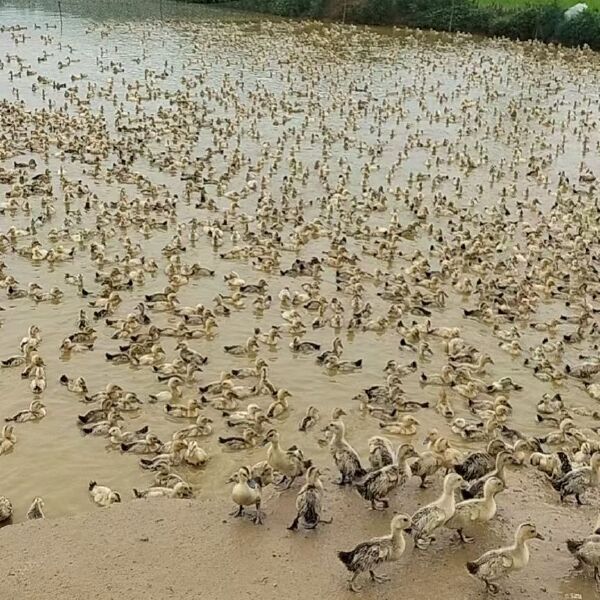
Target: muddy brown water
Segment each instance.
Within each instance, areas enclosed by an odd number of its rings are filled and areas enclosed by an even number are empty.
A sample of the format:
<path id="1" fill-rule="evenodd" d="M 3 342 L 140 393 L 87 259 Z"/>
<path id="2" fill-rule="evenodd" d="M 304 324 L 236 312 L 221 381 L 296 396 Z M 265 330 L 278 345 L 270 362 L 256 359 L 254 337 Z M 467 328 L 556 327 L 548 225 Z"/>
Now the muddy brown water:
<path id="1" fill-rule="evenodd" d="M 307 219 L 319 216 L 318 200 L 327 193 L 311 167 L 323 158 L 323 130 L 332 137 L 329 182 L 335 186 L 342 158 L 353 169 L 347 189 L 360 199 L 362 166 L 368 161 L 367 149 L 381 140 L 380 153 L 368 183 L 373 187 L 407 187 L 410 173 L 448 176 L 438 190 L 452 196 L 454 178 L 461 177 L 463 193 L 456 203 L 469 203 L 485 217 L 503 189 L 514 185 L 514 198 L 528 193 L 550 207 L 560 170 L 576 180 L 580 161 L 597 170 L 598 131 L 595 126 L 600 98 L 600 58 L 596 54 L 469 38 L 276 21 L 214 8 L 164 2 L 162 22 L 159 3 L 146 3 L 143 14 L 136 3 L 62 3 L 62 30 L 55 2 L 3 2 L 0 8 L 0 97 L 23 102 L 30 110 L 41 109 L 49 98 L 60 105 L 65 103 L 64 91 L 31 89 L 39 75 L 77 88 L 80 99 L 88 94 L 92 114 L 103 108 L 110 131 L 120 102 L 128 113 L 136 106 L 126 95 L 128 84 L 144 80 L 146 70 L 166 71 L 164 79 L 152 79 L 153 89 L 175 91 L 185 76 L 200 82 L 209 118 L 231 119 L 237 134 L 226 138 L 223 159 L 215 161 L 218 176 L 236 145 L 254 164 L 265 145 L 285 136 L 283 166 L 293 154 L 311 173 L 306 183 L 294 182 L 305 199 Z M 106 363 L 103 353 L 117 348 L 111 330 L 101 324 L 95 350 L 61 361 L 57 350 L 63 338 L 75 330 L 77 313 L 86 304 L 64 280 L 65 273 L 83 273 L 88 288 L 95 287 L 88 248 L 81 246 L 72 262 L 36 265 L 10 252 L 1 257 L 23 287 L 34 280 L 46 289 L 55 284 L 65 291 L 64 301 L 56 305 L 4 298 L 0 289 L 2 355 L 13 355 L 31 323 L 42 328 L 41 352 L 47 364 L 48 386 L 42 397 L 49 414 L 41 422 L 17 425 L 18 444 L 10 454 L 0 457 L 0 492 L 13 500 L 16 521 L 22 520 L 33 496 L 43 496 L 48 518 L 95 510 L 86 493 L 90 478 L 109 485 L 129 499 L 132 487 L 147 487 L 151 478 L 138 467 L 138 458 L 110 449 L 103 438 L 85 439 L 75 425 L 76 416 L 87 408 L 57 382 L 61 373 L 85 378 L 92 393 L 114 382 L 144 398 L 165 388 L 147 370 Z M 300 435 L 296 425 L 310 404 L 318 405 L 325 420 L 335 406 L 347 408 L 348 438 L 364 457 L 368 438 L 379 431 L 376 421 L 360 413 L 351 399 L 365 387 L 383 382 L 382 368 L 389 358 L 408 363 L 414 355 L 399 350 L 397 332 L 343 334 L 346 358 L 363 358 L 362 371 L 332 376 L 316 365 L 313 356 L 297 356 L 290 352 L 286 335 L 276 351 L 261 349 L 273 382 L 292 391 L 290 412 L 276 423 L 285 445 L 297 444 L 324 469 L 328 482 L 335 475 L 327 450 L 318 444 L 318 431 Z M 590 494 L 595 506 L 584 508 L 558 507 L 556 497 L 541 480 L 515 472 L 515 488 L 499 497 L 500 517 L 476 548 L 507 539 L 521 518 L 532 518 L 552 539 L 541 551 L 546 567 L 536 566 L 537 576 L 550 582 L 523 582 L 527 594 L 593 594 L 593 586 L 585 578 L 571 576 L 563 538 L 590 531 L 599 495 Z M 248 307 L 219 320 L 218 336 L 211 340 L 193 340 L 190 345 L 210 357 L 200 381 L 213 381 L 221 371 L 249 364 L 248 359 L 228 356 L 221 347 L 243 342 L 256 325 L 264 329 L 282 321 L 276 295 L 285 284 L 298 291 L 302 281 L 254 271 L 249 261 L 224 261 L 202 236 L 181 258 L 216 270 L 215 278 L 194 280 L 177 292 L 183 305 L 210 304 L 217 293 L 228 290 L 222 276 L 232 270 L 251 283 L 264 275 L 276 301 L 260 318 Z M 508 424 L 530 435 L 549 430 L 534 423 L 535 402 L 555 388 L 534 378 L 518 359 L 500 351 L 488 327 L 462 317 L 463 299 L 451 292 L 447 308 L 433 311 L 433 324 L 461 327 L 463 338 L 494 357 L 487 379 L 510 375 L 525 388 L 511 397 L 515 409 Z M 223 452 L 214 436 L 199 441 L 212 458 L 204 470 L 182 469 L 200 500 L 208 495 L 222 500 L 224 515 L 229 509 L 227 477 L 239 466 L 263 459 L 263 447 L 244 452 Z M 166 232 L 155 231 L 149 239 L 131 228 L 127 235 L 162 266 L 158 274 L 124 296 L 117 315 L 126 315 L 146 292 L 160 291 L 167 281 L 161 249 L 174 235 L 173 223 Z M 137 188 L 86 177 L 79 162 L 61 159 L 54 148 L 48 162 L 57 194 L 60 167 L 69 179 L 82 179 L 102 199 L 118 199 L 122 187 L 133 197 Z M 0 413 L 8 416 L 27 406 L 32 397 L 17 368 L 0 370 Z M 347 512 L 366 522 L 359 530 L 375 534 L 385 529 L 388 517 L 370 513 L 359 501 L 327 485 L 338 520 Z M 419 386 L 418 373 L 439 372 L 445 358 L 441 342 L 433 342 L 434 357 L 402 382 L 407 398 L 436 402 L 438 388 Z M 125 416 L 128 429 L 146 424 L 165 439 L 186 420 L 166 419 L 161 405 L 146 403 L 137 414 Z M 485 165 L 466 171 L 457 160 L 427 167 L 430 144 L 443 144 L 448 139 Z M 141 160 L 135 168 L 182 199 L 184 182 Z M 437 494 L 439 483 L 424 494 L 414 488 L 398 494 L 393 508 L 410 512 Z M 421 423 L 415 442 L 418 446 L 430 427 L 448 432 L 446 421 L 430 409 L 416 415 Z M 598 406 L 572 381 L 559 388 L 567 403 L 594 409 Z M 528 154 L 548 158 L 547 184 L 526 176 Z M 27 227 L 30 217 L 18 212 L 0 216 L 0 230 Z M 445 563 L 450 574 L 474 552 L 453 547 Z M 44 246 L 49 229 L 62 226 L 64 206 L 56 200 L 57 215 L 37 233 Z M 180 201 L 178 222 L 212 216 Z M 192 151 L 199 156 L 214 143 L 209 128 L 201 130 Z M 329 328 L 310 330 L 305 337 L 328 346 L 336 333 Z M 566 307 L 553 301 L 542 305 L 536 319 L 557 317 Z M 326 298 L 337 294 L 333 269 L 326 268 L 321 289 Z M 328 247 L 326 239 L 315 239 L 301 250 L 302 258 L 319 254 Z M 427 237 L 402 241 L 402 252 L 427 251 Z M 275 101 L 260 114 L 247 110 L 257 93 Z M 365 298 L 373 303 L 375 317 L 388 310 L 369 283 Z M 267 514 L 292 503 L 267 492 Z M 141 103 L 142 110 L 150 115 L 169 102 L 163 97 Z M 17 65 L 12 55 L 20 56 L 34 74 L 10 78 Z M 285 167 L 272 173 L 271 192 L 279 198 Z M 521 343 L 525 349 L 540 342 L 542 334 L 525 331 Z M 153 149 L 179 142 L 176 130 L 156 140 Z M 508 126 L 511 101 L 518 106 L 520 131 Z M 387 226 L 390 210 L 371 215 L 370 226 Z M 116 104 L 96 93 L 113 79 Z M 490 165 L 506 170 L 505 178 L 490 186 Z M 106 254 L 124 253 L 119 235 L 110 239 Z M 405 147 L 406 155 L 389 183 L 384 177 Z M 241 210 L 252 215 L 257 197 L 257 192 L 241 202 Z M 569 346 L 564 359 L 573 363 L 586 345 Z M 244 184 L 243 171 L 228 182 L 227 190 L 240 190 Z M 94 227 L 94 210 L 70 229 Z M 365 254 L 360 266 L 371 271 L 383 264 Z M 174 321 L 166 313 L 152 316 L 160 327 Z M 358 252 L 364 241 L 349 235 L 349 250 Z M 174 356 L 175 339 L 161 341 L 170 359 Z M 432 215 L 434 226 L 446 226 L 449 216 Z M 217 435 L 224 429 L 217 412 L 206 409 L 215 418 Z M 431 202 L 430 179 L 424 179 L 423 194 Z M 281 266 L 291 263 L 296 254 L 284 252 Z M 25 151 L 3 164 L 33 157 Z M 461 403 L 456 400 L 457 416 L 469 416 Z M 399 218 L 413 219 L 399 202 Z M 215 197 L 220 209 L 229 204 L 224 197 Z M 575 417 L 579 425 L 590 425 L 590 418 Z M 28 28 L 20 33 L 8 30 L 14 24 Z M 189 385 L 183 397 L 190 398 L 196 391 Z M 261 396 L 257 401 L 266 408 L 270 399 Z M 592 151 L 584 156 L 583 136 Z M 409 263 L 400 261 L 391 268 L 402 269 Z M 0 199 L 10 187 L 0 184 Z M 58 68 L 70 55 L 71 65 Z M 45 50 L 51 57 L 38 63 Z M 228 238 L 220 251 L 232 247 Z M 71 80 L 83 72 L 85 80 Z"/>

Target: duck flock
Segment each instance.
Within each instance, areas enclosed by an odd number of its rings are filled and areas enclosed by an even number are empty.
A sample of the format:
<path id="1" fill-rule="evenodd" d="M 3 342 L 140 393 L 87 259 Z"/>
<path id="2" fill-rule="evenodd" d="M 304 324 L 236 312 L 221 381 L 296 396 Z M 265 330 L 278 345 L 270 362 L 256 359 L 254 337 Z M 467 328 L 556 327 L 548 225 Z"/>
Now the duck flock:
<path id="1" fill-rule="evenodd" d="M 53 434 L 52 413 L 60 414 L 60 435 L 53 441 L 55 468 L 78 471 L 77 452 L 60 451 L 60 444 L 78 443 L 94 456 L 113 455 L 134 463 L 146 485 L 116 486 L 88 460 L 84 468 L 89 485 L 70 490 L 102 507 L 139 498 L 196 498 L 215 488 L 228 488 L 235 515 L 262 525 L 276 508 L 275 492 L 296 497 L 296 511 L 288 516 L 291 531 L 357 518 L 337 509 L 336 497 L 353 497 L 365 521 L 380 510 L 389 513 L 390 532 L 338 553 L 354 591 L 360 575 L 382 583 L 379 564 L 400 559 L 410 535 L 416 553 L 447 547 L 453 531 L 459 544 L 484 537 L 500 511 L 509 516 L 514 479 L 536 481 L 547 506 L 567 506 L 574 515 L 584 503 L 598 504 L 600 476 L 600 214 L 597 191 L 600 83 L 591 51 L 411 34 L 387 35 L 350 27 L 279 23 L 171 23 L 168 37 L 159 23 L 103 24 L 63 37 L 54 22 L 0 25 L 0 249 L 1 387 L 19 406 L 2 402 L 0 446 L 0 519 L 8 521 L 17 502 L 25 509 L 29 498 L 5 486 L 20 454 Z M 532 493 L 530 522 L 509 522 L 515 543 L 471 557 L 464 567 L 492 593 L 505 576 L 528 566 L 530 541 L 534 555 L 548 533 L 534 520 L 540 496 Z M 600 582 L 600 521 L 554 543 Z M 29 509 L 27 518 L 44 518 L 43 490 L 39 490 Z"/>

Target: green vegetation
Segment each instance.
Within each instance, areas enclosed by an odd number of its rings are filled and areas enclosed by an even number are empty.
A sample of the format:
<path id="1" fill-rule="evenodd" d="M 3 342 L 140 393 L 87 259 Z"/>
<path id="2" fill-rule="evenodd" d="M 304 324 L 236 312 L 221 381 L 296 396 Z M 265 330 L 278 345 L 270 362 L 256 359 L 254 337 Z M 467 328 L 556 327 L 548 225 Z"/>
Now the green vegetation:
<path id="1" fill-rule="evenodd" d="M 521 8 L 527 6 L 549 5 L 553 3 L 548 0 L 479 0 L 479 4 L 483 5 L 504 7 L 505 8 Z M 561 8 L 566 9 L 580 2 L 577 0 L 557 0 L 557 3 Z M 596 10 L 600 10 L 600 0 L 580 0 L 586 3 L 590 9 Z"/>
<path id="2" fill-rule="evenodd" d="M 569 21 L 565 21 L 563 1 L 547 2 L 538 0 L 348 0 L 346 14 L 347 21 L 375 25 L 399 25 L 444 31 L 459 31 L 524 40 L 534 39 L 574 46 L 586 45 L 600 51 L 600 11 L 592 10 L 585 11 Z M 241 5 L 246 8 L 290 17 L 337 18 L 341 16 L 340 7 L 344 5 L 344 0 L 242 0 Z M 590 0 L 596 4 L 600 4 L 600 0 Z M 577 2 L 569 2 L 570 7 Z"/>

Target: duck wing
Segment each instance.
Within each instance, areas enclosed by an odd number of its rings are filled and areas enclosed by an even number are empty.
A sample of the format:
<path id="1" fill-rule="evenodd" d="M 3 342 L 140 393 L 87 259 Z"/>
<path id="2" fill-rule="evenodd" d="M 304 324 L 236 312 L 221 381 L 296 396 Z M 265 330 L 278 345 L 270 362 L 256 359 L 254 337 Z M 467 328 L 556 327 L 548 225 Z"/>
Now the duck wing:
<path id="1" fill-rule="evenodd" d="M 513 560 L 510 555 L 501 550 L 493 550 L 484 554 L 475 561 L 467 563 L 467 568 L 470 573 L 480 578 L 487 580 L 493 580 L 499 578 L 513 566 Z"/>
<path id="2" fill-rule="evenodd" d="M 481 477 L 492 470 L 494 469 L 495 463 L 494 459 L 488 454 L 484 452 L 476 452 L 466 457 L 462 463 L 454 467 L 455 472 L 459 474 L 465 481 L 473 481 Z"/>
<path id="3" fill-rule="evenodd" d="M 436 505 L 428 505 L 418 510 L 412 517 L 412 526 L 411 528 L 416 539 L 417 538 L 425 536 L 444 524 L 446 520 L 446 514 L 441 508 Z"/>
<path id="4" fill-rule="evenodd" d="M 385 561 L 389 551 L 379 540 L 371 540 L 373 541 L 364 542 L 358 545 L 352 550 L 348 552 L 338 552 L 338 557 L 345 565 L 350 572 L 370 570 L 379 563 Z"/>

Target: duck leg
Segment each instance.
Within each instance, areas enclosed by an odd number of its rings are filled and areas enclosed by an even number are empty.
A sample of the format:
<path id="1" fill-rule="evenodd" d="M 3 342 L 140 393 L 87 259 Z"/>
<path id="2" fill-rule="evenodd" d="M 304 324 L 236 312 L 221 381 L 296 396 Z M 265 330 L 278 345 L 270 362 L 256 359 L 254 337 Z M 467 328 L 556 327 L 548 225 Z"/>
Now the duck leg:
<path id="1" fill-rule="evenodd" d="M 287 529 L 293 531 L 298 529 L 299 517 L 299 515 L 297 515 L 292 523 Z"/>
<path id="2" fill-rule="evenodd" d="M 425 476 L 421 476 L 421 481 L 420 488 L 426 489 L 426 488 L 430 487 L 430 483 L 429 483 L 426 481 L 427 477 Z"/>
<path id="3" fill-rule="evenodd" d="M 385 575 L 379 575 L 377 574 L 372 570 L 369 571 L 372 580 L 377 583 L 382 583 L 386 582 L 390 580 L 390 577 Z"/>
<path id="4" fill-rule="evenodd" d="M 582 506 L 586 504 L 586 503 L 582 501 L 580 494 L 575 494 L 576 500 L 578 504 L 578 505 Z"/>
<path id="5" fill-rule="evenodd" d="M 488 580 L 484 580 L 484 582 L 486 586 L 486 590 L 490 592 L 492 594 L 496 594 L 499 592 L 499 588 L 497 585 L 487 581 Z"/>
<path id="6" fill-rule="evenodd" d="M 474 538 L 465 536 L 461 528 L 458 531 L 460 538 L 463 543 L 468 543 L 466 544 L 472 543 L 474 542 Z"/>
<path id="7" fill-rule="evenodd" d="M 263 524 L 263 520 L 262 519 L 263 515 L 261 509 L 261 502 L 262 501 L 258 500 L 255 505 L 256 507 L 256 515 L 254 519 L 254 523 L 257 524 Z"/>
<path id="8" fill-rule="evenodd" d="M 240 505 L 238 510 L 230 513 L 230 516 L 239 517 L 243 516 L 244 510 L 243 506 Z"/>
<path id="9" fill-rule="evenodd" d="M 355 572 L 352 576 L 348 583 L 349 590 L 357 593 L 361 591 L 361 586 L 357 585 L 355 581 L 358 576 L 360 573 L 359 572 Z"/>

